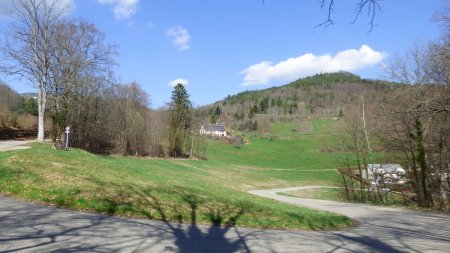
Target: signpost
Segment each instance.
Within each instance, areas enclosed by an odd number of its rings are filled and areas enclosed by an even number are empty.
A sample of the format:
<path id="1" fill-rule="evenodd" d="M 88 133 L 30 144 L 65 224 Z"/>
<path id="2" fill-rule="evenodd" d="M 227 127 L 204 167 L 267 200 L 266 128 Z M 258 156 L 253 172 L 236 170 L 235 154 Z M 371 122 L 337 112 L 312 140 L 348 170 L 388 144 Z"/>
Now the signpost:
<path id="1" fill-rule="evenodd" d="M 67 126 L 65 129 L 66 136 L 65 149 L 66 150 L 68 150 L 69 144 L 69 139 L 70 127 Z"/>

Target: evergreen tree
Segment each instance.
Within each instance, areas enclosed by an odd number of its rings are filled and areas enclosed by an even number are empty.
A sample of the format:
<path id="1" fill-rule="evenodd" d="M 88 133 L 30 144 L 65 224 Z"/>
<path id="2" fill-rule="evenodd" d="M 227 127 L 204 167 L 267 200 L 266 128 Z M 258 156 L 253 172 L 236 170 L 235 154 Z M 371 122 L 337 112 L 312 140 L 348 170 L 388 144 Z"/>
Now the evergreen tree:
<path id="1" fill-rule="evenodd" d="M 25 112 L 26 112 L 34 116 L 38 116 L 38 105 L 37 100 L 31 98 L 26 101 L 24 106 Z"/>
<path id="2" fill-rule="evenodd" d="M 174 88 L 172 94 L 169 112 L 169 146 L 171 154 L 176 157 L 181 156 L 185 153 L 183 149 L 185 142 L 189 137 L 192 119 L 191 111 L 192 105 L 189 99 L 189 96 L 185 88 L 182 84 L 177 84 Z"/>
<path id="3" fill-rule="evenodd" d="M 215 111 L 216 112 L 214 112 L 216 116 L 220 116 L 221 114 L 221 110 L 219 106 L 216 106 Z"/>
<path id="4" fill-rule="evenodd" d="M 269 98 L 267 95 L 265 98 L 260 101 L 260 110 L 262 113 L 266 113 L 269 107 Z"/>

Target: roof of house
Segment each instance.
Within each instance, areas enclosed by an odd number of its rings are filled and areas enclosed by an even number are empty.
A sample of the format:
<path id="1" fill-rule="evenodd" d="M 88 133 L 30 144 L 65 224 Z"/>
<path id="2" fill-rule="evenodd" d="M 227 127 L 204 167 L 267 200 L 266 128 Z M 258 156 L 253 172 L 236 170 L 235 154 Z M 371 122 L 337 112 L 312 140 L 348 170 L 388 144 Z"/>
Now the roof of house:
<path id="1" fill-rule="evenodd" d="M 224 132 L 225 130 L 224 126 L 221 124 L 217 124 L 217 123 L 215 124 L 204 124 L 203 127 L 204 127 L 206 131 L 215 131 Z"/>
<path id="2" fill-rule="evenodd" d="M 368 164 L 368 169 L 373 171 L 377 169 L 382 169 L 386 172 L 384 173 L 393 173 L 397 172 L 397 169 L 402 169 L 401 165 L 397 164 Z"/>

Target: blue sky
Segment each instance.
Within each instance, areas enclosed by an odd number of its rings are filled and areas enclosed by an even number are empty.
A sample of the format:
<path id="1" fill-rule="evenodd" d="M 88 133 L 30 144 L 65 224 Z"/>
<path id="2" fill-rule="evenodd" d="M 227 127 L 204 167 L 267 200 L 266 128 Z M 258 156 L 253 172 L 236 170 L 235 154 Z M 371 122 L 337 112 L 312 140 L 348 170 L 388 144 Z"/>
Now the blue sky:
<path id="1" fill-rule="evenodd" d="M 62 0 L 74 3 L 70 16 L 82 18 L 93 23 L 106 34 L 108 42 L 119 45 L 118 65 L 115 70 L 117 77 L 124 83 L 136 81 L 149 93 L 154 109 L 169 102 L 172 89 L 170 83 L 177 80 L 187 83 L 187 89 L 195 106 L 213 102 L 231 94 L 250 89 L 259 89 L 285 84 L 300 77 L 324 71 L 348 70 L 367 78 L 379 78 L 382 73 L 382 66 L 398 53 L 408 49 L 419 41 L 425 42 L 438 36 L 439 32 L 438 26 L 430 20 L 433 13 L 443 7 L 445 1 L 437 0 L 422 1 L 416 0 L 382 1 L 382 11 L 376 15 L 374 30 L 369 33 L 369 20 L 364 13 L 355 24 L 351 25 L 356 0 L 336 1 L 333 17 L 336 24 L 328 27 L 313 28 L 326 19 L 326 10 L 321 10 L 317 0 L 264 0 L 258 0 Z M 19 92 L 30 92 L 35 90 L 24 81 L 3 78 Z M 5 29 L 7 20 L 0 17 L 0 28 Z"/>

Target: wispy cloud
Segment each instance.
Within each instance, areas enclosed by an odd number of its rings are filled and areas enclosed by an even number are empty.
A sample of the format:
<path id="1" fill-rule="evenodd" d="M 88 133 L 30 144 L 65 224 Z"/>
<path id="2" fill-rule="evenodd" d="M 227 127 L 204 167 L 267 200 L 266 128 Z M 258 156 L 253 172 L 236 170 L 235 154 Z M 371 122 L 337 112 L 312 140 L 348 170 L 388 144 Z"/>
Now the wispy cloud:
<path id="1" fill-rule="evenodd" d="M 124 19 L 129 18 L 135 14 L 137 10 L 137 6 L 140 0 L 98 0 L 99 3 L 113 5 L 113 10 L 114 14 L 117 19 Z"/>
<path id="2" fill-rule="evenodd" d="M 180 83 L 184 85 L 185 86 L 187 86 L 189 84 L 189 80 L 181 78 L 176 78 L 178 79 L 173 80 L 168 83 L 169 86 L 174 87 L 178 84 Z"/>
<path id="3" fill-rule="evenodd" d="M 267 84 L 274 80 L 291 81 L 305 76 L 322 72 L 349 71 L 359 70 L 379 64 L 389 55 L 385 52 L 375 51 L 367 45 L 363 45 L 358 49 L 349 49 L 339 52 L 334 56 L 327 54 L 317 56 L 310 53 L 302 55 L 298 57 L 291 58 L 275 63 L 271 61 L 265 61 L 249 66 L 238 74 L 245 75 L 242 84 L 244 86 Z"/>
<path id="4" fill-rule="evenodd" d="M 184 51 L 189 49 L 190 48 L 189 44 L 191 37 L 190 33 L 184 28 L 180 26 L 176 26 L 169 29 L 166 31 L 167 36 L 172 37 L 174 46 L 180 51 Z"/>

